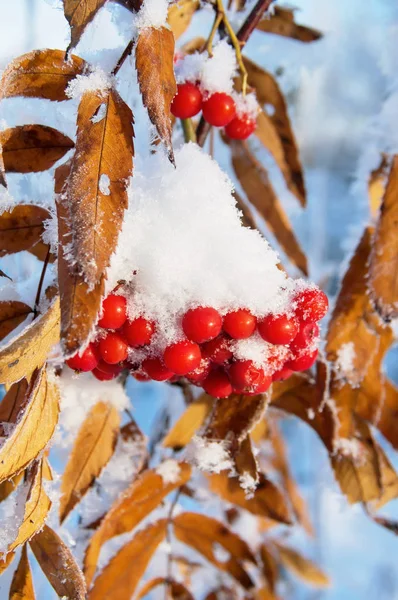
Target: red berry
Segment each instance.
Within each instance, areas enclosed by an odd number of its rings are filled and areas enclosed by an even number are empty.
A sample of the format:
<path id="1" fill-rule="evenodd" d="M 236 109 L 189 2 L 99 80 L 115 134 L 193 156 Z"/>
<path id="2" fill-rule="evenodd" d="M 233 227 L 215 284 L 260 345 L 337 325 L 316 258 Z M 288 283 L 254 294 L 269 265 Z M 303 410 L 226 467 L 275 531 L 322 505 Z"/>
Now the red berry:
<path id="1" fill-rule="evenodd" d="M 285 345 L 290 343 L 296 336 L 299 330 L 299 326 L 297 320 L 294 318 L 290 318 L 286 315 L 280 315 L 276 316 L 270 314 L 258 322 L 257 327 L 262 338 L 269 343 L 280 345 Z"/>
<path id="2" fill-rule="evenodd" d="M 283 381 L 287 379 L 293 374 L 292 370 L 285 367 L 282 367 L 281 369 L 273 373 L 272 378 L 273 381 Z"/>
<path id="3" fill-rule="evenodd" d="M 182 323 L 183 331 L 189 340 L 199 343 L 205 342 L 217 337 L 221 330 L 222 326 L 222 319 L 218 311 L 210 307 L 200 307 L 188 310 L 183 317 Z"/>
<path id="4" fill-rule="evenodd" d="M 319 326 L 315 323 L 302 323 L 298 332 L 296 336 L 290 345 L 291 350 L 295 353 L 297 353 L 306 348 L 319 336 Z"/>
<path id="5" fill-rule="evenodd" d="M 103 300 L 102 307 L 102 315 L 98 323 L 99 326 L 106 329 L 112 329 L 112 330 L 120 328 L 125 322 L 127 317 L 126 312 L 126 300 L 123 296 L 111 294 Z"/>
<path id="6" fill-rule="evenodd" d="M 149 376 L 143 373 L 137 372 L 132 372 L 131 375 L 138 381 L 142 382 L 146 382 L 150 380 Z"/>
<path id="7" fill-rule="evenodd" d="M 96 368 L 100 359 L 98 351 L 97 346 L 92 343 L 91 342 L 81 355 L 76 354 L 72 357 L 66 361 L 67 365 L 72 369 L 76 371 L 85 372 L 91 371 Z"/>
<path id="8" fill-rule="evenodd" d="M 142 363 L 142 369 L 148 376 L 150 378 L 156 381 L 165 381 L 174 376 L 174 372 L 168 369 L 159 358 L 146 358 Z"/>
<path id="9" fill-rule="evenodd" d="M 254 333 L 256 326 L 256 319 L 247 309 L 240 309 L 229 313 L 224 317 L 223 330 L 235 339 L 244 339 L 250 337 Z"/>
<path id="10" fill-rule="evenodd" d="M 225 132 L 228 137 L 232 139 L 246 139 L 255 131 L 256 127 L 256 121 L 248 115 L 246 115 L 239 117 L 237 116 L 232 119 L 225 128 Z"/>
<path id="11" fill-rule="evenodd" d="M 232 386 L 226 373 L 222 368 L 217 368 L 212 370 L 202 384 L 203 389 L 210 395 L 216 398 L 222 398 L 227 397 L 232 394 L 233 391 Z"/>
<path id="12" fill-rule="evenodd" d="M 97 368 L 96 368 L 94 369 L 93 369 L 92 373 L 97 380 L 102 381 L 108 381 L 113 379 L 117 377 L 117 373 L 106 373 Z"/>
<path id="13" fill-rule="evenodd" d="M 109 364 L 102 360 L 101 359 L 96 368 L 104 373 L 109 374 L 113 374 L 117 375 L 121 373 L 125 367 L 123 365 L 115 364 Z"/>
<path id="14" fill-rule="evenodd" d="M 317 358 L 318 352 L 317 348 L 309 352 L 301 354 L 301 355 L 290 360 L 285 363 L 285 367 L 294 371 L 303 371 L 309 369 L 315 362 Z"/>
<path id="15" fill-rule="evenodd" d="M 201 384 L 208 375 L 210 371 L 211 367 L 210 360 L 202 359 L 200 364 L 198 368 L 191 372 L 186 374 L 186 378 L 192 383 L 197 384 Z"/>
<path id="16" fill-rule="evenodd" d="M 265 377 L 264 371 L 261 367 L 257 367 L 251 360 L 241 360 L 233 363 L 229 370 L 229 375 L 231 383 L 236 391 L 242 391 L 250 392 L 255 391 L 257 387 L 262 385 Z"/>
<path id="17" fill-rule="evenodd" d="M 272 383 L 272 377 L 269 375 L 264 375 L 263 382 L 254 387 L 253 391 L 248 394 L 254 395 L 264 393 L 268 390 Z"/>
<path id="18" fill-rule="evenodd" d="M 218 92 L 211 95 L 207 100 L 203 101 L 202 108 L 204 119 L 211 125 L 219 127 L 223 127 L 227 125 L 231 122 L 235 115 L 236 111 L 235 103 L 232 97 L 227 94 Z"/>
<path id="19" fill-rule="evenodd" d="M 203 344 L 201 348 L 203 358 L 207 358 L 211 360 L 214 364 L 222 365 L 229 361 L 233 357 L 233 353 L 229 348 L 230 341 L 222 334 L 220 336 Z"/>
<path id="20" fill-rule="evenodd" d="M 296 296 L 295 300 L 297 304 L 296 310 L 296 314 L 300 320 L 307 322 L 312 322 L 321 320 L 326 315 L 328 308 L 328 299 L 325 293 L 321 290 L 317 288 L 311 288 L 305 290 Z"/>
<path id="21" fill-rule="evenodd" d="M 177 93 L 171 104 L 171 112 L 175 117 L 183 119 L 189 118 L 194 116 L 200 112 L 202 105 L 202 94 L 198 87 L 192 83 L 187 82 L 177 86 Z"/>
<path id="22" fill-rule="evenodd" d="M 165 364 L 170 370 L 179 375 L 184 375 L 198 368 L 202 359 L 200 348 L 196 343 L 186 340 L 184 340 L 173 344 L 167 347 L 164 352 L 164 360 Z"/>
<path id="23" fill-rule="evenodd" d="M 127 358 L 128 354 L 128 346 L 123 338 L 117 333 L 112 332 L 107 334 L 107 336 L 99 341 L 99 349 L 102 359 L 107 363 L 111 364 L 115 364 L 123 362 Z"/>
<path id="24" fill-rule="evenodd" d="M 125 322 L 122 332 L 125 339 L 131 347 L 139 347 L 149 344 L 155 331 L 155 326 L 154 322 L 148 320 L 143 317 L 139 317 L 131 321 Z"/>

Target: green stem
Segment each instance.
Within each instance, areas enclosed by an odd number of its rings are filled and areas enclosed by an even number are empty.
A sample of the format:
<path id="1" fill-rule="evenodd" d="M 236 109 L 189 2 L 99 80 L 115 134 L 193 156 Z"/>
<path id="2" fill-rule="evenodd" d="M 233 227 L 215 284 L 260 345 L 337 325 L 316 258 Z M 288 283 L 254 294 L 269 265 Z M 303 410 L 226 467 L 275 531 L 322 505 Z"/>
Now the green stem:
<path id="1" fill-rule="evenodd" d="M 181 119 L 181 122 L 184 134 L 184 139 L 186 143 L 191 142 L 197 143 L 196 142 L 196 136 L 192 121 L 189 117 L 188 119 Z"/>

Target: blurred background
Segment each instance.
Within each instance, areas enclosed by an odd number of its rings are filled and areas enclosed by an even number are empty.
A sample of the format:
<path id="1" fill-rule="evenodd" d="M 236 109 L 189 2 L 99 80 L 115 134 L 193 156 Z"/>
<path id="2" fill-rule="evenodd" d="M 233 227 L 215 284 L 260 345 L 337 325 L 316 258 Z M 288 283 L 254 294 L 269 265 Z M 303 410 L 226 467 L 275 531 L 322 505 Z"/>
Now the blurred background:
<path id="1" fill-rule="evenodd" d="M 289 103 L 289 111 L 300 147 L 308 192 L 309 207 L 303 213 L 291 199 L 270 158 L 266 158 L 276 188 L 288 210 L 299 237 L 310 259 L 311 277 L 333 296 L 336 292 L 339 278 L 370 214 L 367 193 L 367 176 L 378 165 L 381 151 L 398 151 L 398 4 L 395 0 L 294 0 L 297 22 L 319 29 L 325 36 L 319 41 L 309 44 L 258 32 L 253 35 L 245 52 L 262 66 L 276 75 Z M 311 542 L 298 530 L 293 537 L 296 546 L 318 561 L 331 577 L 334 585 L 328 590 L 314 591 L 295 581 L 287 579 L 283 599 L 306 600 L 398 600 L 398 540 L 390 533 L 371 522 L 360 507 L 350 507 L 334 481 L 325 449 L 311 430 L 295 419 L 286 419 L 284 426 L 293 472 L 308 503 L 317 534 Z M 9 60 L 34 48 L 67 48 L 69 29 L 59 0 L 0 0 L 0 69 L 4 68 Z M 76 53 L 102 64 L 114 65 L 128 38 L 130 20 L 127 11 L 109 3 L 89 27 Z M 0 105 L 1 127 L 33 122 L 41 111 L 42 122 L 58 127 L 69 135 L 74 133 L 73 114 L 67 114 L 58 106 L 38 108 L 38 101 L 22 101 Z M 164 384 L 131 384 L 128 389 L 139 425 L 147 434 L 170 399 L 170 391 Z M 34 185 L 26 178 L 14 178 L 11 188 L 16 198 L 49 204 L 46 174 Z M 147 119 L 136 115 L 137 161 L 145 158 L 147 137 L 139 134 L 147 125 Z M 212 16 L 204 14 L 195 21 L 180 43 L 209 30 Z M 390 376 L 397 380 L 397 352 L 392 350 L 385 363 Z M 227 171 L 232 172 L 221 143 L 216 143 L 215 157 Z M 35 277 L 36 259 L 31 256 L 23 268 Z M 54 597 L 45 583 L 37 592 L 40 599 Z M 6 598 L 7 581 L 0 580 L 0 598 Z M 394 501 L 383 513 L 393 517 L 397 505 Z M 397 463 L 389 447 L 384 443 L 388 455 Z"/>

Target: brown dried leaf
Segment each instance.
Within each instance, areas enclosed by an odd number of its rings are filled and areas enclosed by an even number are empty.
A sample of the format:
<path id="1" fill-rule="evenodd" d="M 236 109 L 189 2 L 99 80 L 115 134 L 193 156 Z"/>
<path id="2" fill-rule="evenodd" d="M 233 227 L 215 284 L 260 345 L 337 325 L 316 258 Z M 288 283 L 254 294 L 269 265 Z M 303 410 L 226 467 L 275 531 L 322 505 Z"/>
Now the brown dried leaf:
<path id="1" fill-rule="evenodd" d="M 4 165 L 6 172 L 11 172 L 26 173 L 43 171 L 49 169 L 71 149 L 75 146 L 72 140 L 57 130 L 44 125 L 35 124 L 31 125 L 17 126 L 0 132 L 0 143 L 2 146 Z"/>
<path id="2" fill-rule="evenodd" d="M 60 518 L 61 523 L 69 513 L 84 495 L 94 482 L 113 454 L 116 442 L 120 419 L 117 409 L 113 405 L 102 402 L 98 402 L 89 412 L 79 431 L 63 475 L 61 485 Z"/>
<path id="3" fill-rule="evenodd" d="M 227 476 L 229 472 L 225 471 L 218 474 L 209 475 L 210 488 L 222 498 L 231 503 L 241 507 L 255 515 L 268 518 L 281 523 L 292 524 L 291 515 L 286 499 L 276 485 L 269 480 L 261 473 L 259 475 L 259 481 L 255 491 L 251 498 L 247 498 L 240 484 L 239 479 Z"/>
<path id="4" fill-rule="evenodd" d="M 0 216 L 0 256 L 4 256 L 12 253 L 28 250 L 38 242 L 40 241 L 44 228 L 43 221 L 51 217 L 49 213 L 46 209 L 33 205 L 18 205 L 9 211 L 3 212 Z"/>
<path id="5" fill-rule="evenodd" d="M 86 596 L 86 587 L 83 575 L 74 558 L 70 550 L 58 535 L 49 527 L 46 524 L 41 531 L 34 536 L 30 543 L 31 548 L 41 568 L 58 596 L 70 600 L 85 600 Z"/>
<path id="6" fill-rule="evenodd" d="M 298 146 L 292 129 L 285 99 L 274 77 L 248 58 L 243 57 L 244 64 L 248 72 L 248 84 L 255 89 L 257 98 L 261 106 L 267 105 L 271 105 L 274 111 L 271 117 L 271 119 L 280 138 L 284 151 L 285 160 L 290 170 L 290 183 L 287 182 L 289 188 L 299 200 L 303 207 L 306 203 L 306 193 L 302 167 L 299 155 Z"/>
<path id="7" fill-rule="evenodd" d="M 233 454 L 233 458 L 236 470 L 242 483 L 248 476 L 251 484 L 250 488 L 254 487 L 259 481 L 258 463 L 254 455 L 250 436 L 248 434 L 239 444 L 238 449 Z"/>
<path id="8" fill-rule="evenodd" d="M 11 62 L 3 73 L 0 82 L 0 99 L 20 96 L 42 98 L 57 101 L 67 100 L 65 89 L 70 81 L 78 75 L 83 73 L 86 65 L 85 61 L 77 56 L 71 54 L 66 61 L 64 50 L 45 49 L 43 50 L 35 50 L 19 57 Z"/>
<path id="9" fill-rule="evenodd" d="M 12 278 L 8 276 L 5 272 L 0 269 L 0 277 L 6 278 L 10 280 L 11 282 L 12 280 Z"/>
<path id="10" fill-rule="evenodd" d="M 200 2 L 197 0 L 181 0 L 169 6 L 167 21 L 173 33 L 175 40 L 177 40 L 186 31 L 190 24 L 193 16 L 200 6 Z"/>
<path id="11" fill-rule="evenodd" d="M 261 544 L 260 551 L 261 560 L 263 568 L 263 572 L 268 586 L 270 590 L 274 593 L 278 577 L 278 565 L 275 557 L 272 551 L 272 549 L 265 544 Z"/>
<path id="12" fill-rule="evenodd" d="M 205 432 L 204 437 L 217 440 L 226 440 L 239 443 L 243 441 L 251 430 L 264 414 L 267 404 L 267 395 L 261 395 L 251 396 L 240 394 L 235 394 L 226 398 L 216 400 L 213 411 Z"/>
<path id="13" fill-rule="evenodd" d="M 273 542 L 278 549 L 279 556 L 281 561 L 286 568 L 294 573 L 298 577 L 304 581 L 316 587 L 327 587 L 330 585 L 330 581 L 328 577 L 320 568 L 320 567 L 291 548 L 285 546 L 278 542 Z"/>
<path id="14" fill-rule="evenodd" d="M 194 600 L 194 598 L 187 588 L 179 582 L 172 580 L 171 581 L 166 578 L 158 577 L 148 581 L 141 589 L 137 596 L 136 600 L 140 600 L 146 597 L 148 593 L 157 587 L 162 586 L 160 585 L 168 586 L 168 596 L 173 600 Z"/>
<path id="15" fill-rule="evenodd" d="M 12 580 L 9 593 L 9 600 L 35 600 L 35 596 L 32 576 L 27 553 L 26 544 L 22 549 L 21 557 L 19 563 Z"/>
<path id="16" fill-rule="evenodd" d="M 96 14 L 105 4 L 106 0 L 63 0 L 65 18 L 66 18 L 70 26 L 71 32 L 71 40 L 67 50 L 68 51 L 77 45 L 87 25 L 93 20 Z"/>
<path id="17" fill-rule="evenodd" d="M 290 259 L 304 274 L 308 274 L 307 260 L 296 238 L 281 204 L 275 193 L 265 169 L 250 151 L 246 142 L 231 140 L 230 145 L 232 152 L 232 163 L 237 177 L 248 198 L 264 219 L 284 251 Z"/>
<path id="18" fill-rule="evenodd" d="M 49 245 L 40 241 L 28 250 L 28 251 L 41 261 L 43 262 L 47 260 L 52 265 L 56 260 L 56 255 L 51 252 Z"/>
<path id="19" fill-rule="evenodd" d="M 202 394 L 199 398 L 187 407 L 185 411 L 175 424 L 167 434 L 163 441 L 163 446 L 177 450 L 186 446 L 191 440 L 196 431 L 201 427 L 210 413 L 214 403 L 214 399 L 206 394 Z"/>
<path id="20" fill-rule="evenodd" d="M 121 497 L 115 502 L 102 521 L 91 539 L 86 551 L 84 562 L 84 568 L 87 584 L 89 585 L 94 575 L 101 547 L 108 540 L 115 536 L 130 531 L 145 517 L 157 507 L 160 503 L 170 492 L 186 483 L 190 479 L 191 469 L 186 463 L 179 463 L 180 469 L 180 475 L 176 482 L 165 484 L 161 476 L 154 471 L 147 470 L 127 488 Z"/>
<path id="21" fill-rule="evenodd" d="M 25 320 L 28 315 L 33 312 L 29 306 L 22 302 L 16 301 L 0 301 L 0 340 L 2 340 Z"/>
<path id="22" fill-rule="evenodd" d="M 255 29 L 257 29 L 263 32 L 269 33 L 291 38 L 306 43 L 315 41 L 323 37 L 322 33 L 315 29 L 294 23 L 294 11 L 295 10 L 276 6 L 272 15 L 261 20 Z"/>
<path id="23" fill-rule="evenodd" d="M 5 555 L 3 555 L 0 559 L 0 576 L 3 572 L 7 571 L 6 570 L 12 562 L 15 556 L 15 552 L 10 552 Z"/>
<path id="24" fill-rule="evenodd" d="M 51 502 L 44 489 L 43 483 L 46 468 L 43 461 L 35 461 L 31 467 L 28 468 L 26 480 L 30 485 L 26 501 L 23 520 L 19 528 L 16 539 L 9 545 L 8 550 L 9 552 L 28 541 L 34 534 L 42 528 L 44 524 L 51 506 Z"/>
<path id="25" fill-rule="evenodd" d="M 18 398 L 15 410 L 11 410 L 9 423 L 15 425 L 10 434 L 3 442 L 0 449 L 0 482 L 10 478 L 29 464 L 44 449 L 51 438 L 58 420 L 59 406 L 59 393 L 55 384 L 47 380 L 46 371 L 42 369 L 35 372 L 26 390 L 23 401 L 19 401 L 22 397 L 17 393 Z M 15 393 L 14 385 L 8 394 Z M 23 384 L 18 390 L 23 390 Z"/>
<path id="26" fill-rule="evenodd" d="M 8 383 L 20 380 L 24 377 L 28 377 L 36 368 L 40 368 L 44 364 L 51 349 L 59 340 L 59 300 L 56 299 L 44 315 L 36 319 L 27 327 L 22 332 L 16 339 L 12 341 L 0 350 L 0 383 Z"/>
<path id="27" fill-rule="evenodd" d="M 112 600 L 117 597 L 120 600 L 130 600 L 152 556 L 160 542 L 164 539 L 167 529 L 168 521 L 164 519 L 158 521 L 142 530 L 137 533 L 134 538 L 119 551 L 110 561 L 96 579 L 93 586 L 88 595 L 88 600 Z"/>
<path id="28" fill-rule="evenodd" d="M 77 130 L 76 151 L 72 159 L 71 168 L 65 195 L 61 202 L 67 202 L 69 223 L 72 234 L 72 241 L 70 247 L 70 260 L 76 263 L 77 271 L 91 287 L 97 285 L 109 265 L 110 258 L 115 249 L 122 223 L 124 211 L 128 203 L 127 190 L 128 180 L 132 172 L 134 148 L 133 143 L 133 115 L 130 109 L 114 89 L 105 92 L 91 91 L 84 94 L 79 105 L 77 121 Z M 108 176 L 109 193 L 104 193 L 103 180 Z"/>
<path id="29" fill-rule="evenodd" d="M 244 588 L 249 589 L 254 585 L 249 575 L 242 565 L 243 561 L 249 561 L 256 565 L 256 560 L 246 542 L 230 530 L 222 523 L 214 519 L 201 514 L 186 512 L 179 515 L 174 518 L 174 531 L 178 540 L 192 547 L 219 569 L 228 573 L 238 581 Z M 228 559 L 220 561 L 217 557 L 217 550 L 220 546 L 229 553 Z"/>
<path id="30" fill-rule="evenodd" d="M 379 220 L 376 229 L 373 245 L 370 257 L 369 272 L 369 285 L 372 299 L 378 311 L 384 320 L 389 321 L 398 316 L 398 244 L 396 232 L 398 217 L 398 154 L 393 160 L 385 193 L 381 207 Z"/>
<path id="31" fill-rule="evenodd" d="M 170 106 L 177 89 L 174 72 L 174 36 L 172 31 L 164 27 L 157 28 L 153 27 L 147 27 L 140 31 L 136 46 L 136 66 L 139 84 L 144 104 L 148 111 L 149 118 L 155 126 L 159 136 L 166 147 L 170 161 L 174 164 L 174 157 L 171 137 L 172 131 Z"/>

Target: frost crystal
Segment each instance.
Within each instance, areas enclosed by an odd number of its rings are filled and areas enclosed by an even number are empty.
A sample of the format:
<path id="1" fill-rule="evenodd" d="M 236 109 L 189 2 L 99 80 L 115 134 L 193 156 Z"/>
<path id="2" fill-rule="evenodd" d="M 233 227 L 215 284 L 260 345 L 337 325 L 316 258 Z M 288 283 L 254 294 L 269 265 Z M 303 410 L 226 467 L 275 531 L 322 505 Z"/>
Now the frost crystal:
<path id="1" fill-rule="evenodd" d="M 194 436 L 190 444 L 186 449 L 186 457 L 188 461 L 195 465 L 200 469 L 207 472 L 219 473 L 224 470 L 228 469 L 233 470 L 233 464 L 228 449 L 228 443 L 224 441 L 211 441 L 199 436 Z"/>
<path id="2" fill-rule="evenodd" d="M 164 484 L 173 484 L 177 482 L 180 474 L 180 467 L 177 461 L 173 459 L 169 459 L 160 464 L 156 469 L 157 474 L 161 476 Z"/>
<path id="3" fill-rule="evenodd" d="M 241 488 L 245 491 L 245 495 L 247 499 L 249 499 L 253 497 L 258 483 L 248 472 L 246 472 L 239 476 L 239 480 Z"/>

